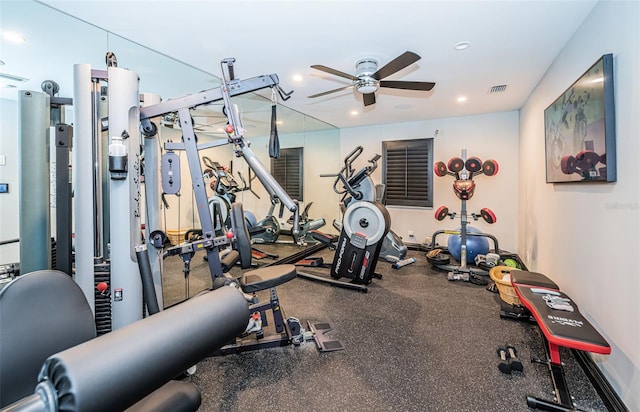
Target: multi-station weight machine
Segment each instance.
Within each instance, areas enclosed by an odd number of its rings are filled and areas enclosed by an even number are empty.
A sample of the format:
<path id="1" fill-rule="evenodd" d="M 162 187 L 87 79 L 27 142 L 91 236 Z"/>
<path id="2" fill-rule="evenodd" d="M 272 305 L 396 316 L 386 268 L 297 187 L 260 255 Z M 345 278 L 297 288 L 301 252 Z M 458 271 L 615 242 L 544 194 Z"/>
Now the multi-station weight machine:
<path id="1" fill-rule="evenodd" d="M 162 288 L 163 255 L 179 255 L 187 266 L 196 251 L 206 254 L 213 287 L 234 286 L 243 292 L 255 323 L 248 319 L 247 333 L 260 337 L 263 333 L 258 324 L 267 325 L 267 312 L 271 311 L 276 333 L 244 349 L 234 345 L 233 351 L 294 344 L 313 338 L 320 350 L 328 350 L 325 342 L 337 343 L 322 336 L 328 332 L 324 324 L 308 324 L 308 332 L 303 329 L 298 319 L 285 317 L 274 288 L 296 277 L 295 266 L 282 264 L 245 272 L 237 279 L 227 273 L 237 262 L 244 270 L 251 266 L 251 241 L 240 203 L 232 204 L 230 220 L 220 229 L 213 224 L 223 220 L 210 214 L 203 171 L 199 154 L 201 150 L 232 143 L 236 157 L 242 157 L 272 199 L 277 199 L 293 216 L 292 235 L 298 235 L 300 226 L 298 201 L 290 198 L 249 147 L 238 109 L 231 101 L 232 97 L 269 88 L 284 101 L 291 95 L 281 88 L 276 73 L 243 80 L 235 79 L 233 71 L 234 58 L 221 61 L 222 83 L 219 87 L 162 102 L 158 95 L 139 93 L 139 78 L 135 72 L 119 67 L 112 53 L 105 70 L 96 70 L 85 64 L 74 65 L 74 99 L 57 99 L 52 93 L 24 92 L 19 105 L 21 144 L 30 146 L 20 166 L 29 169 L 20 174 L 37 182 L 23 181 L 22 217 L 28 225 L 21 228 L 21 244 L 31 252 L 21 273 L 60 268 L 51 265 L 49 191 L 49 164 L 37 160 L 49 158 L 48 127 L 55 119 L 55 143 L 63 153 L 58 154 L 59 177 L 57 206 L 59 218 L 57 237 L 67 246 L 57 260 L 69 267 L 64 272 L 72 276 L 82 291 L 95 317 L 96 329 L 99 336 L 134 323 L 159 311 L 164 307 Z M 161 193 L 176 194 L 181 190 L 179 150 L 185 152 L 202 233 L 201 237 L 166 250 L 161 211 Z M 227 114 L 226 139 L 209 142 L 198 142 L 190 112 L 194 107 L 223 100 Z M 167 141 L 161 151 L 156 124 L 168 113 L 177 116 L 182 134 L 181 142 Z M 73 130 L 58 116 L 64 104 L 74 104 Z M 267 303 L 258 302 L 257 295 L 261 291 L 270 292 Z M 69 151 L 73 145 L 73 161 L 69 161 Z M 71 247 L 72 229 L 75 239 L 73 252 Z M 29 196 L 35 197 L 27 206 Z"/>
<path id="2" fill-rule="evenodd" d="M 203 238 L 189 244 L 191 252 L 203 250 L 206 254 L 212 281 L 224 277 L 219 248 L 230 244 L 239 249 L 244 268 L 251 257 L 250 240 L 246 237 L 242 219 L 227 235 L 217 236 L 209 209 L 205 183 L 198 151 L 231 143 L 234 147 L 235 155 L 244 159 L 270 195 L 277 198 L 295 217 L 294 231 L 298 222 L 298 203 L 288 196 L 251 150 L 243 136 L 244 132 L 237 109 L 231 103 L 231 97 L 267 88 L 275 89 L 284 100 L 289 97 L 278 84 L 278 77 L 274 74 L 243 80 L 235 79 L 233 73 L 234 59 L 224 59 L 221 64 L 223 78 L 221 87 L 162 102 L 156 95 L 144 94 L 141 107 L 138 89 L 138 76 L 132 71 L 112 66 L 105 71 L 93 70 L 87 65 L 75 65 L 75 125 L 78 138 L 74 153 L 74 168 L 76 227 L 76 279 L 96 313 L 103 307 L 109 309 L 114 329 L 141 319 L 143 315 L 143 294 L 136 252 L 147 248 L 157 294 L 161 298 L 161 256 L 162 240 L 159 230 L 160 188 L 166 193 L 177 193 L 180 188 L 180 171 L 178 150 L 186 153 Z M 102 82 L 108 82 L 109 171 L 108 176 L 109 253 L 94 247 L 102 245 L 102 219 L 93 217 L 102 213 L 100 178 L 96 178 L 95 165 L 104 155 L 92 136 L 100 135 L 106 119 L 97 100 L 106 92 Z M 223 99 L 228 111 L 227 139 L 199 144 L 194 131 L 190 110 L 198 106 Z M 162 156 L 156 139 L 158 130 L 152 120 L 168 113 L 177 113 L 183 138 L 181 142 L 165 142 Z M 141 162 L 140 143 L 144 138 L 144 200 L 140 191 Z M 140 229 L 141 208 L 146 205 L 145 240 Z M 109 281 L 97 280 L 95 275 L 103 270 L 108 262 Z M 96 300 L 105 299 L 104 305 Z"/>
<path id="3" fill-rule="evenodd" d="M 11 410 L 53 411 L 62 409 L 61 398 L 83 410 L 123 410 L 157 389 L 164 400 L 179 393 L 175 385 L 162 392 L 160 386 L 217 349 L 224 353 L 301 343 L 313 337 L 320 351 L 342 350 L 342 344 L 325 336 L 331 327 L 326 322 L 308 323 L 309 332 L 303 331 L 297 319 L 285 317 L 274 288 L 296 277 L 295 265 L 282 264 L 245 272 L 237 280 L 227 273 L 230 266 L 239 261 L 244 269 L 251 258 L 251 245 L 240 202 L 232 204 L 231 225 L 221 237 L 216 234 L 208 204 L 198 150 L 233 143 L 235 155 L 244 159 L 270 195 L 277 198 L 294 216 L 293 232 L 297 230 L 299 221 L 298 203 L 289 197 L 249 148 L 236 106 L 231 106 L 231 97 L 270 87 L 284 99 L 289 95 L 280 88 L 276 74 L 241 80 L 233 79 L 233 58 L 221 61 L 222 83 L 221 87 L 164 102 L 154 95 L 139 95 L 137 73 L 110 65 L 107 70 L 93 70 L 87 65 L 75 65 L 74 70 L 75 130 L 73 160 L 75 228 L 75 281 L 80 289 L 71 283 L 73 290 L 87 301 L 89 320 L 108 317 L 108 330 L 97 328 L 101 336 L 48 357 L 39 375 L 36 392 L 10 406 Z M 202 230 L 202 238 L 179 246 L 181 254 L 204 250 L 207 256 L 214 291 L 205 293 L 156 315 L 149 303 L 150 298 L 161 297 L 161 254 L 162 242 L 158 220 L 160 186 L 180 186 L 178 167 L 171 152 L 185 150 Z M 194 132 L 190 111 L 193 107 L 222 99 L 228 109 L 227 139 L 199 144 Z M 178 113 L 182 134 L 182 142 L 166 142 L 162 157 L 156 139 L 158 130 L 152 120 L 167 113 Z M 241 342 L 220 346 L 240 335 L 255 334 L 259 338 L 267 309 L 272 312 L 276 334 L 246 345 Z M 26 284 L 34 277 L 69 279 L 59 272 L 25 273 Z M 105 370 L 100 356 L 106 348 L 120 361 Z M 268 302 L 258 302 L 256 292 L 269 292 Z M 144 238 L 140 226 L 143 206 L 146 210 Z M 18 288 L 12 281 L 3 292 Z M 230 251 L 221 259 L 221 249 L 230 247 Z M 144 317 L 143 297 L 150 316 Z M 143 160 L 140 148 L 143 137 L 145 150 Z M 126 374 L 130 379 L 124 385 L 120 379 Z M 188 404 L 197 403 L 192 392 Z M 51 300 L 64 300 L 65 293 Z M 10 303 L 19 299 L 3 299 Z M 108 129 L 109 140 L 103 137 Z"/>
<path id="4" fill-rule="evenodd" d="M 495 253 L 500 253 L 497 238 L 487 233 L 469 231 L 467 227 L 469 223 L 466 202 L 473 197 L 475 190 L 475 182 L 472 178 L 476 175 L 495 176 L 498 172 L 498 163 L 494 160 L 487 160 L 483 162 L 477 157 L 467 157 L 466 149 L 462 149 L 461 157 L 454 157 L 446 164 L 440 160 L 434 166 L 434 172 L 438 177 L 448 176 L 454 176 L 453 191 L 461 202 L 460 219 L 460 230 L 438 230 L 433 234 L 431 243 L 433 252 L 437 249 L 436 236 L 443 234 L 460 237 L 460 265 L 452 265 L 448 256 L 438 253 L 428 254 L 428 260 L 438 269 L 448 272 L 448 279 L 468 281 L 478 275 L 489 275 L 486 271 L 479 268 L 472 268 L 468 266 L 467 258 L 468 246 L 467 241 L 469 237 L 483 237 L 491 239 L 494 244 Z M 490 224 L 496 223 L 497 217 L 490 208 L 482 208 L 479 213 L 471 213 L 472 220 L 477 220 L 481 218 Z M 449 207 L 441 206 L 435 211 L 435 217 L 439 222 L 448 217 L 453 220 L 458 214 L 449 211 Z"/>

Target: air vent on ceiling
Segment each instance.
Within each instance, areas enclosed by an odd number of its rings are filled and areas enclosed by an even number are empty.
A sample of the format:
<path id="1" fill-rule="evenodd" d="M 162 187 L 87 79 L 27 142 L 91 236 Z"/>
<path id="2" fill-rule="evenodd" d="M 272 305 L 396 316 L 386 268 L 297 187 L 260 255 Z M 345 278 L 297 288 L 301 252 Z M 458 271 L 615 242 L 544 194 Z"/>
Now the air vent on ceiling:
<path id="1" fill-rule="evenodd" d="M 488 93 L 498 93 L 505 92 L 507 88 L 507 85 L 505 84 L 501 85 L 495 85 L 490 88 Z"/>
<path id="2" fill-rule="evenodd" d="M 0 79 L 9 80 L 9 81 L 18 82 L 25 82 L 29 80 L 29 79 L 18 76 L 5 73 L 0 73 Z"/>

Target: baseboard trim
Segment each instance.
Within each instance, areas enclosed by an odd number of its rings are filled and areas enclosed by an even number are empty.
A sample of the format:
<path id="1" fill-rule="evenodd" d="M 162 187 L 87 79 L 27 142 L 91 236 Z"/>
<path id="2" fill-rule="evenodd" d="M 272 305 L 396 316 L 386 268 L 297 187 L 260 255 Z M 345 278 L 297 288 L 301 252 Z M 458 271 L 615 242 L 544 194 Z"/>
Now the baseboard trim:
<path id="1" fill-rule="evenodd" d="M 574 356 L 591 382 L 607 408 L 611 412 L 629 412 L 629 410 L 613 388 L 609 382 L 590 356 L 586 352 L 574 349 L 571 350 Z"/>

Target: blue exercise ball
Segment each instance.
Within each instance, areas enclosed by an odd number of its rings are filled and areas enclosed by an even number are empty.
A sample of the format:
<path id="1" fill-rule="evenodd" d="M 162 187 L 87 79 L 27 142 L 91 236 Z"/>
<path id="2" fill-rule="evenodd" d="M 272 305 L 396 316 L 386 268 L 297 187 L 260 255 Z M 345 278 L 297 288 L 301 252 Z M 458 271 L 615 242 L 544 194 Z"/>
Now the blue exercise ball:
<path id="1" fill-rule="evenodd" d="M 466 236 L 466 257 L 467 263 L 474 263 L 476 255 L 487 254 L 489 251 L 489 242 L 487 238 L 483 236 Z M 457 261 L 461 260 L 461 235 L 450 235 L 448 239 L 448 248 L 449 252 Z M 473 227 L 467 226 L 467 233 L 482 233 L 480 230 Z M 456 230 L 460 231 L 461 227 Z"/>

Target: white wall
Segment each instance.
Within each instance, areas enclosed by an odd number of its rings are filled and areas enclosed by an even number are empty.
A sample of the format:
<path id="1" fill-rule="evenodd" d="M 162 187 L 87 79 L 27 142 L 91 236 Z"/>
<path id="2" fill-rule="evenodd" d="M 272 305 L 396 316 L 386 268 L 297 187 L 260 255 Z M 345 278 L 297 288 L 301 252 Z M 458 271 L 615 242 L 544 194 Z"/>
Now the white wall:
<path id="1" fill-rule="evenodd" d="M 376 153 L 382 154 L 382 141 L 433 137 L 438 132 L 434 140 L 434 160 L 447 162 L 451 157 L 461 157 L 461 149 L 466 149 L 468 157 L 475 156 L 483 160 L 494 159 L 500 164 L 497 176 L 490 177 L 482 175 L 475 177 L 476 189 L 474 197 L 467 202 L 468 213 L 477 212 L 486 207 L 494 211 L 498 221 L 491 226 L 482 220 L 472 221 L 472 226 L 497 237 L 501 249 L 515 252 L 517 245 L 517 223 L 518 141 L 518 112 L 513 111 L 480 115 L 345 129 L 341 129 L 341 158 L 345 156 L 357 146 L 363 146 L 364 151 L 354 167 L 360 168 Z M 438 230 L 459 228 L 459 219 L 439 221 L 434 218 L 435 209 L 442 205 L 459 214 L 460 202 L 452 191 L 453 176 L 436 177 L 434 173 L 434 208 L 388 207 L 392 220 L 392 229 L 406 240 L 411 229 L 419 243 Z M 381 182 L 381 167 L 372 175 L 376 184 Z M 438 236 L 437 243 L 446 245 L 446 236 Z"/>
<path id="2" fill-rule="evenodd" d="M 0 194 L 0 240 L 19 239 L 19 192 L 18 159 L 17 102 L 14 100 L 0 99 L 0 155 L 6 156 L 6 165 L 0 167 L 0 182 L 9 184 L 9 194 Z M 0 246 L 0 264 L 19 262 L 19 242 Z"/>
<path id="3" fill-rule="evenodd" d="M 596 356 L 595 359 L 630 410 L 640 410 L 640 288 L 637 258 L 640 251 L 640 187 L 637 168 L 640 151 L 638 140 L 640 104 L 640 2 L 600 1 L 561 52 L 521 110 L 520 127 L 519 233 L 518 252 L 532 270 L 545 273 L 555 281 L 576 301 L 582 312 L 608 340 L 612 347 L 611 356 Z M 614 54 L 617 161 L 617 182 L 606 184 L 545 184 L 543 110 L 602 55 L 607 53 Z"/>

